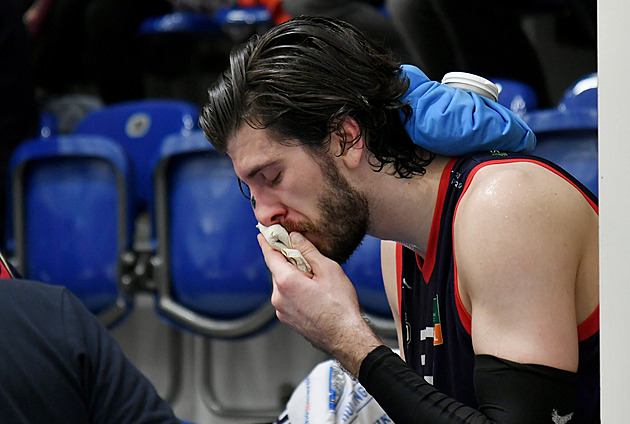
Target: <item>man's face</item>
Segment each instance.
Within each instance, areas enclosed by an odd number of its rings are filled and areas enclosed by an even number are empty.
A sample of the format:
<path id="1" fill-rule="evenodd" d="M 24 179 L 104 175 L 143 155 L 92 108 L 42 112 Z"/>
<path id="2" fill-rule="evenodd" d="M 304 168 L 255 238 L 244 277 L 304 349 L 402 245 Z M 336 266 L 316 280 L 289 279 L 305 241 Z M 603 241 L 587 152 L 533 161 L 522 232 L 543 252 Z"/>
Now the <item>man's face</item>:
<path id="1" fill-rule="evenodd" d="M 284 226 L 289 232 L 296 231 L 302 232 L 324 255 L 340 263 L 345 262 L 358 246 L 366 233 L 369 220 L 368 202 L 362 194 L 352 187 L 340 172 L 332 157 L 326 154 L 312 156 L 302 147 L 284 145 L 270 139 L 265 130 L 253 129 L 244 124 L 229 143 L 228 154 L 232 159 L 237 176 L 249 186 L 251 194 L 255 199 L 254 212 L 258 221 L 267 226 L 278 223 Z"/>

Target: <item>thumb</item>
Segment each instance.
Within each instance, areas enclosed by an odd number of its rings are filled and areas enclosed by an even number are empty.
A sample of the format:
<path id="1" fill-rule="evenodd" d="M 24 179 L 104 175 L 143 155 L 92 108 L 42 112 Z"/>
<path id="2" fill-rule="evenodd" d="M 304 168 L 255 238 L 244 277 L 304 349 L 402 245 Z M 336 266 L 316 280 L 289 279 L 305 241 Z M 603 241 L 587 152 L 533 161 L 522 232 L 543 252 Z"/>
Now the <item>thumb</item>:
<path id="1" fill-rule="evenodd" d="M 293 248 L 298 250 L 304 257 L 308 262 L 315 261 L 322 256 L 316 246 L 314 245 L 305 237 L 299 232 L 292 232 L 290 235 L 291 241 Z"/>

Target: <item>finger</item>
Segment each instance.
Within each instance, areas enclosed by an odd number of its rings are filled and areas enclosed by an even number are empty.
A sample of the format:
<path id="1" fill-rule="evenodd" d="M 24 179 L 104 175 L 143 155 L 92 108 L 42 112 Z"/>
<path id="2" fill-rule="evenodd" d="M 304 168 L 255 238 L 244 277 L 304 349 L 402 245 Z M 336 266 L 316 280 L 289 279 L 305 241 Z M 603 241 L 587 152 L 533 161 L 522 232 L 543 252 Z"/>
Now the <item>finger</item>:
<path id="1" fill-rule="evenodd" d="M 287 261 L 282 254 L 273 248 L 270 245 L 262 234 L 257 234 L 257 240 L 262 251 L 267 266 L 271 269 L 271 262 L 281 259 L 285 262 Z"/>
<path id="2" fill-rule="evenodd" d="M 276 276 L 276 265 L 277 261 L 280 261 L 281 266 L 288 263 L 282 254 L 276 250 L 272 248 L 265 238 L 262 234 L 257 234 L 257 240 L 260 246 L 266 263 L 271 273 L 272 285 L 271 303 L 277 310 L 281 305 L 281 301 L 282 297 L 279 291 Z"/>
<path id="3" fill-rule="evenodd" d="M 292 246 L 300 252 L 311 266 L 316 265 L 317 268 L 322 262 L 320 261 L 328 259 L 324 255 L 320 253 L 316 246 L 307 239 L 304 235 L 299 232 L 291 232 L 290 235 Z"/>
<path id="4" fill-rule="evenodd" d="M 258 234 L 257 239 L 261 248 L 267 266 L 274 276 L 284 275 L 288 273 L 290 275 L 296 272 L 307 275 L 309 279 L 313 276 L 310 275 L 298 270 L 282 253 L 275 249 L 270 245 L 262 234 Z"/>

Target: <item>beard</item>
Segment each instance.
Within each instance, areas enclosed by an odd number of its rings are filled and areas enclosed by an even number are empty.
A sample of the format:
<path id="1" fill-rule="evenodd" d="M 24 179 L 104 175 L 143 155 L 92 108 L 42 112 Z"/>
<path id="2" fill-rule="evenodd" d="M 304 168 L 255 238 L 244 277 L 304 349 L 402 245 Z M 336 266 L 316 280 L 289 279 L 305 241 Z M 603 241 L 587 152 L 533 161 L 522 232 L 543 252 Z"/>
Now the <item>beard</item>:
<path id="1" fill-rule="evenodd" d="M 325 155 L 317 159 L 324 178 L 324 189 L 318 200 L 318 206 L 320 217 L 317 223 L 307 221 L 295 222 L 286 220 L 283 224 L 288 232 L 297 231 L 310 233 L 317 237 L 317 248 L 325 256 L 341 264 L 345 263 L 359 246 L 367 232 L 369 220 L 369 211 L 368 202 L 365 196 L 351 186 L 338 170 L 332 159 Z"/>

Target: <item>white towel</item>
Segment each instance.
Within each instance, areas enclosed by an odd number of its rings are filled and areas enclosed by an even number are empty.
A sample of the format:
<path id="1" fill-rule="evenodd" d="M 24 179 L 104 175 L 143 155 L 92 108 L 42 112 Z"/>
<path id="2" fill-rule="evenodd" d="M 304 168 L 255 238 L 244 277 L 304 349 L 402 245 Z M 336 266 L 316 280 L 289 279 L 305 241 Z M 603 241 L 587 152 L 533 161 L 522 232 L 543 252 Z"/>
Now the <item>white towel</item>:
<path id="1" fill-rule="evenodd" d="M 279 417 L 275 424 L 341 424 L 345 423 L 362 424 L 393 424 L 392 421 L 373 398 L 358 381 L 345 372 L 336 360 L 328 360 L 317 365 L 294 391 L 284 411 Z"/>

